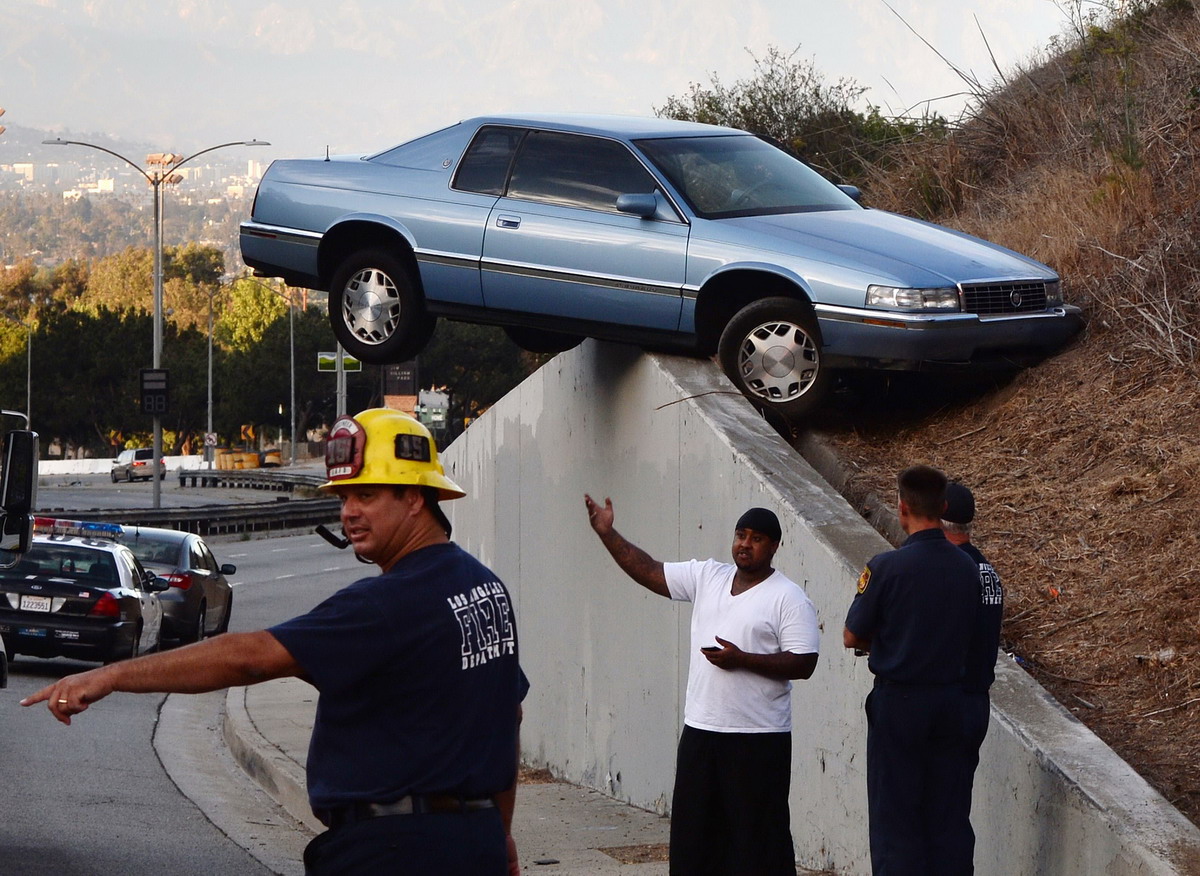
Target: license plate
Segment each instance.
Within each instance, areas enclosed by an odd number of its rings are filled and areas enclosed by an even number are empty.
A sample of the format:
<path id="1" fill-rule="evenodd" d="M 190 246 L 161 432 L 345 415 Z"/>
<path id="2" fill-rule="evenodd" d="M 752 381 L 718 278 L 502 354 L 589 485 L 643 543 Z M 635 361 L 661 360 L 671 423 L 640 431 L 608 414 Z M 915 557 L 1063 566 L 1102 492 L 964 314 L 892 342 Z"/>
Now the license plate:
<path id="1" fill-rule="evenodd" d="M 50 612 L 51 608 L 51 597 L 30 595 L 26 594 L 21 597 L 20 610 L 42 612 Z"/>

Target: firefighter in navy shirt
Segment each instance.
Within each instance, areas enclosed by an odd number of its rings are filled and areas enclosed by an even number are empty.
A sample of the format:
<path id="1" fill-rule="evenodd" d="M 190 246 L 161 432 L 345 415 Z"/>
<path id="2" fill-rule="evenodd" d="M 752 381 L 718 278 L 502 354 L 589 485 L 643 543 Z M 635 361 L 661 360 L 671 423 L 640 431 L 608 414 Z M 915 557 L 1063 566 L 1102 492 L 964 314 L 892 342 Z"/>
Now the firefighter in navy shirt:
<path id="1" fill-rule="evenodd" d="M 969 811 L 961 812 L 962 755 L 966 746 L 964 672 L 979 602 L 979 573 L 974 561 L 945 538 L 940 522 L 945 505 L 946 477 L 929 466 L 914 466 L 899 475 L 899 518 L 908 538 L 900 548 L 872 557 L 859 579 L 858 592 L 845 619 L 844 646 L 868 652 L 875 684 L 866 701 L 868 809 L 872 868 L 875 876 L 971 873 L 973 845 L 967 838 Z"/>
<path id="2" fill-rule="evenodd" d="M 380 566 L 382 574 L 352 583 L 304 615 L 263 631 L 227 634 L 181 649 L 114 664 L 60 680 L 22 703 L 44 702 L 63 723 L 112 691 L 197 693 L 293 675 L 311 682 L 320 692 L 307 765 L 307 784 L 313 812 L 330 828 L 311 842 L 305 852 L 306 874 L 438 874 L 442 876 L 499 876 L 520 871 L 510 831 L 517 769 L 520 704 L 529 686 L 519 666 L 516 624 L 508 591 L 492 572 L 449 540 L 451 527 L 438 502 L 466 495 L 444 472 L 429 432 L 413 418 L 393 410 L 373 409 L 336 421 L 326 447 L 327 482 L 321 487 L 340 496 L 342 529 L 359 558 Z"/>
<path id="3" fill-rule="evenodd" d="M 969 811 L 974 774 L 979 761 L 979 753 L 988 729 L 990 711 L 989 690 L 995 678 L 995 664 L 999 647 L 1003 610 L 1003 588 L 997 572 L 975 545 L 970 541 L 977 506 L 972 492 L 961 483 L 952 482 L 947 485 L 945 510 L 942 517 L 942 527 L 948 540 L 967 553 L 977 565 L 980 582 L 980 604 L 976 620 L 977 628 L 968 650 L 963 687 L 966 694 L 967 742 L 964 751 L 964 774 L 958 791 L 966 797 L 960 804 Z"/>

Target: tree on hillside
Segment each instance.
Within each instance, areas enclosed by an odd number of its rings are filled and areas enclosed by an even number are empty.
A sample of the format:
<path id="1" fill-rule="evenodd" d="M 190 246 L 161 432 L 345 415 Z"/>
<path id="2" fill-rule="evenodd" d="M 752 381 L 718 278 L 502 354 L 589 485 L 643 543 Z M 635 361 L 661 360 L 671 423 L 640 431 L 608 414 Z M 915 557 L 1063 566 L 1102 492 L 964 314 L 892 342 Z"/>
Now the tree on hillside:
<path id="1" fill-rule="evenodd" d="M 839 181 L 861 182 L 867 167 L 883 159 L 888 144 L 924 129 L 945 129 L 945 120 L 935 114 L 918 119 L 887 119 L 871 106 L 864 115 L 853 107 L 867 90 L 848 77 L 830 84 L 810 60 L 797 58 L 798 48 L 789 54 L 771 46 L 763 58 L 754 57 L 755 76 L 726 87 L 714 72 L 708 87 L 693 83 L 685 96 L 671 98 L 654 112 L 665 117 L 738 128 L 773 139 L 800 158 Z"/>

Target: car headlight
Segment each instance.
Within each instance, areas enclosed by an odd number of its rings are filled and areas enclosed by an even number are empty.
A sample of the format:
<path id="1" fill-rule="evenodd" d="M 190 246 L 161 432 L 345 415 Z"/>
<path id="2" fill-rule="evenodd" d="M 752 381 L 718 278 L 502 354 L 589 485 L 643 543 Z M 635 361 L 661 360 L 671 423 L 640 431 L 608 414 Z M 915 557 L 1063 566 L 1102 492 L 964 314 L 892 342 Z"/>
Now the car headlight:
<path id="1" fill-rule="evenodd" d="M 866 306 L 892 310 L 913 311 L 936 310 L 961 310 L 957 287 L 920 289 L 872 285 L 867 288 Z"/>
<path id="2" fill-rule="evenodd" d="M 1061 285 L 1061 280 L 1056 280 L 1045 282 L 1045 288 L 1046 304 L 1052 306 L 1063 304 L 1063 299 Z"/>

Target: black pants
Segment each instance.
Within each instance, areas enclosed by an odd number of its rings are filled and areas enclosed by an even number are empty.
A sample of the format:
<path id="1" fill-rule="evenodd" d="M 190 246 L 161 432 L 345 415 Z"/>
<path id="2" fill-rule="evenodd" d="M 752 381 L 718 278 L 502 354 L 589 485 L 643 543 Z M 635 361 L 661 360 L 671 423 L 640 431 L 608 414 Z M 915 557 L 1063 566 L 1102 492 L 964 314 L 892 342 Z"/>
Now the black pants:
<path id="1" fill-rule="evenodd" d="M 867 769 L 870 844 L 873 876 L 964 876 L 973 872 L 974 835 L 969 822 L 970 778 L 966 748 L 969 716 L 965 694 L 958 685 L 918 686 L 877 683 L 865 702 L 868 725 Z"/>
<path id="2" fill-rule="evenodd" d="M 788 801 L 791 767 L 791 733 L 716 733 L 685 726 L 679 742 L 670 834 L 670 873 L 675 876 L 796 876 Z"/>
<path id="3" fill-rule="evenodd" d="M 322 833 L 309 843 L 304 855 L 306 876 L 484 876 L 505 876 L 507 869 L 506 839 L 499 810 L 493 808 L 463 813 L 438 813 L 376 817 L 342 825 Z"/>

